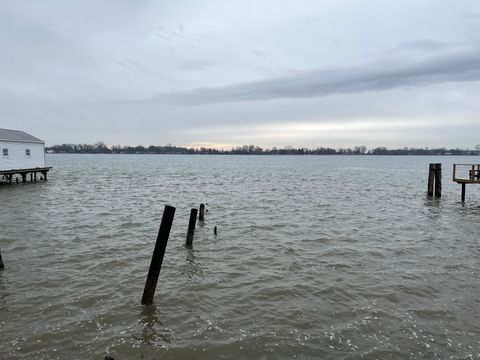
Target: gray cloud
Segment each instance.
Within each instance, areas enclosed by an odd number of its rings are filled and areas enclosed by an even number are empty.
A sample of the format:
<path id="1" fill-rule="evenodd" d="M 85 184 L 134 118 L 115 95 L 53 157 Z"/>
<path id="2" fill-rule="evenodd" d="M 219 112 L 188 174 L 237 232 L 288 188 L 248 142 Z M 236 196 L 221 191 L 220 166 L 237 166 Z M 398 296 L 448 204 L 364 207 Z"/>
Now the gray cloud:
<path id="1" fill-rule="evenodd" d="M 418 39 L 420 40 L 415 40 L 402 43 L 393 49 L 395 51 L 432 51 L 439 50 L 446 47 L 447 45 L 439 41 L 430 39 Z"/>
<path id="2" fill-rule="evenodd" d="M 188 59 L 181 61 L 178 66 L 179 69 L 188 71 L 203 70 L 211 67 L 216 65 L 215 61 L 205 60 Z"/>
<path id="3" fill-rule="evenodd" d="M 363 66 L 339 68 L 298 73 L 287 77 L 238 84 L 220 87 L 199 88 L 189 91 L 170 94 L 161 94 L 153 100 L 179 105 L 198 105 L 246 101 L 256 101 L 277 99 L 321 97 L 336 94 L 368 92 L 392 89 L 407 86 L 417 87 L 449 82 L 480 81 L 480 50 L 470 48 L 434 54 L 413 59 L 396 59 L 386 62 L 368 64 Z"/>

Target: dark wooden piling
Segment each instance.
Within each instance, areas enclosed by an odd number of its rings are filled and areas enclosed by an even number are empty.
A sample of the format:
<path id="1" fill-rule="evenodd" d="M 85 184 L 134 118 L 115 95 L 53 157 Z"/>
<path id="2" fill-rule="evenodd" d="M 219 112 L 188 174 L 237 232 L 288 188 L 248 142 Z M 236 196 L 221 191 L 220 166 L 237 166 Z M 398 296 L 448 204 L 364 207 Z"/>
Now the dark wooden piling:
<path id="1" fill-rule="evenodd" d="M 428 186 L 427 189 L 427 196 L 432 197 L 433 197 L 434 193 L 434 187 L 435 171 L 436 167 L 435 164 L 429 164 Z"/>
<path id="2" fill-rule="evenodd" d="M 214 235 L 217 235 L 217 226 L 215 226 L 214 229 Z"/>
<path id="3" fill-rule="evenodd" d="M 461 201 L 464 202 L 465 202 L 466 185 L 466 183 L 461 183 L 462 188 L 461 191 Z"/>
<path id="4" fill-rule="evenodd" d="M 186 242 L 186 246 L 191 247 L 193 243 L 193 240 L 196 222 L 197 216 L 197 209 L 192 208 L 191 210 L 189 222 L 187 235 Z"/>
<path id="5" fill-rule="evenodd" d="M 442 187 L 442 165 L 441 163 L 438 163 L 434 164 L 429 164 L 428 186 L 427 189 L 427 196 L 431 197 L 435 195 L 435 197 L 441 197 Z"/>
<path id="6" fill-rule="evenodd" d="M 166 248 L 175 212 L 175 208 L 167 205 L 165 207 L 153 254 L 141 302 L 144 305 L 148 305 L 152 304 L 158 279 L 160 272 Z"/>
<path id="7" fill-rule="evenodd" d="M 0 251 L 0 269 L 3 269 L 5 267 L 3 262 L 1 252 L 1 248 Z"/>
<path id="8" fill-rule="evenodd" d="M 199 221 L 204 221 L 205 207 L 204 203 L 200 204 L 199 211 Z"/>
<path id="9" fill-rule="evenodd" d="M 442 189 L 442 165 L 441 163 L 437 163 L 436 165 L 435 163 L 435 197 L 441 197 Z"/>

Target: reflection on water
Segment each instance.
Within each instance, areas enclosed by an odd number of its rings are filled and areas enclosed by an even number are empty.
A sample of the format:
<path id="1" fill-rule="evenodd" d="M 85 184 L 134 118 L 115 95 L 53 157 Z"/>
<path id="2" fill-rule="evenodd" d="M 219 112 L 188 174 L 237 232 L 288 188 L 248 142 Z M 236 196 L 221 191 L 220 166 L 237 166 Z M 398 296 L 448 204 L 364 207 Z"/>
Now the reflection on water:
<path id="1" fill-rule="evenodd" d="M 7 267 L 0 275 L 0 359 L 101 359 L 107 354 L 117 359 L 292 359 L 476 358 L 480 352 L 480 289 L 479 244 L 480 188 L 470 187 L 465 204 L 460 203 L 460 189 L 448 180 L 452 162 L 478 162 L 467 158 L 311 156 L 155 156 L 51 155 L 47 160 L 54 168 L 48 182 L 24 185 L 0 186 L 0 202 L 8 211 L 0 212 L 0 244 Z M 156 292 L 154 306 L 142 307 L 140 301 L 164 205 L 176 206 L 176 212 Z M 444 179 L 442 199 L 425 199 L 429 163 L 443 162 Z M 190 209 L 208 201 L 205 221 L 197 223 L 192 248 L 184 247 Z M 214 227 L 222 231 L 215 237 Z"/>
<path id="2" fill-rule="evenodd" d="M 163 327 L 163 325 L 159 319 L 156 305 L 150 305 L 148 306 L 142 306 L 142 310 L 139 316 L 140 321 L 142 326 L 142 332 L 141 337 L 134 337 L 134 339 L 139 341 L 143 344 L 148 345 L 153 345 L 157 344 L 160 345 L 165 342 L 170 344 L 172 340 L 171 335 L 169 330 Z"/>

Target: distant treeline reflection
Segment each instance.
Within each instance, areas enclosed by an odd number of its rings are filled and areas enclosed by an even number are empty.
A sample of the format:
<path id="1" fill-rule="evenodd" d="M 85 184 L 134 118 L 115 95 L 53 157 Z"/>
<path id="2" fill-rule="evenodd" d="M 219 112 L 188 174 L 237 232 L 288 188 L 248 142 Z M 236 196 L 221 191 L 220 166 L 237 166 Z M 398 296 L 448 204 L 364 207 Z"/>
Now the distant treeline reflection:
<path id="1" fill-rule="evenodd" d="M 480 155 L 480 146 L 477 145 L 475 150 L 464 149 L 428 148 L 413 148 L 389 149 L 385 147 L 378 147 L 371 149 L 367 149 L 366 146 L 356 146 L 352 148 L 342 148 L 336 149 L 327 147 L 307 148 L 296 148 L 292 147 L 264 149 L 258 146 L 252 145 L 247 145 L 235 147 L 229 150 L 203 147 L 178 147 L 174 145 L 156 146 L 152 145 L 147 147 L 141 145 L 135 146 L 108 146 L 102 142 L 92 144 L 68 144 L 56 145 L 46 148 L 46 152 L 55 153 L 92 154 L 201 154 L 250 155 Z"/>

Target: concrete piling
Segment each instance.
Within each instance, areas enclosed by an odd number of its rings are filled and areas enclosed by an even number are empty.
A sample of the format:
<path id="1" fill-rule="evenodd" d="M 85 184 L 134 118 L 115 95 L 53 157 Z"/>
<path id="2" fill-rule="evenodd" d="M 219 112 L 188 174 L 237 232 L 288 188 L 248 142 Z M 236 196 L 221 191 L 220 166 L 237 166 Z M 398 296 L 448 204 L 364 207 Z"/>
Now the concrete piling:
<path id="1" fill-rule="evenodd" d="M 150 305 L 152 304 L 164 256 L 175 212 L 175 208 L 167 205 L 165 207 L 158 234 L 146 282 L 141 302 L 144 305 Z"/>

